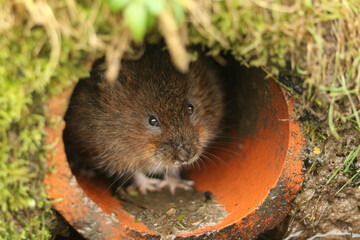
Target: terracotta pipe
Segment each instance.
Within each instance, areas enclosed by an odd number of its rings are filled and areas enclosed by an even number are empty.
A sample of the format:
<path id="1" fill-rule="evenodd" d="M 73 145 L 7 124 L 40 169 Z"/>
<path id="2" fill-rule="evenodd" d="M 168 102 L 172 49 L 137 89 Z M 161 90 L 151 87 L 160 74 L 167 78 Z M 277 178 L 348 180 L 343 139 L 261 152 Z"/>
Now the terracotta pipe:
<path id="1" fill-rule="evenodd" d="M 212 192 L 229 214 L 224 220 L 215 225 L 202 228 L 189 233 L 184 233 L 177 235 L 176 239 L 231 239 L 235 238 L 252 239 L 265 230 L 275 227 L 288 213 L 291 201 L 295 198 L 303 183 L 302 164 L 299 156 L 304 140 L 300 133 L 300 128 L 298 123 L 292 120 L 293 108 L 293 100 L 272 80 L 264 80 L 264 74 L 259 70 L 251 70 L 244 74 L 239 74 L 253 79 L 240 82 L 244 93 L 248 91 L 247 87 L 253 88 L 253 96 L 239 101 L 244 105 L 249 106 L 257 113 L 251 116 L 245 112 L 240 118 L 245 126 L 252 121 L 253 128 L 245 127 L 240 139 L 233 142 L 231 151 L 217 151 L 216 154 L 227 164 L 214 165 L 208 164 L 205 171 L 193 170 L 190 174 L 190 179 L 194 180 L 198 190 Z M 48 159 L 48 163 L 56 169 L 45 177 L 44 183 L 49 186 L 47 192 L 51 200 L 55 200 L 53 206 L 81 235 L 88 239 L 161 239 L 156 234 L 152 232 L 142 223 L 135 223 L 134 217 L 124 211 L 119 211 L 120 201 L 111 196 L 110 190 L 104 193 L 106 186 L 102 183 L 92 182 L 88 180 L 80 181 L 73 176 L 68 165 L 62 139 L 62 133 L 65 121 L 61 121 L 56 127 L 46 127 L 48 133 L 47 144 L 56 144 L 56 148 Z M 68 99 L 71 94 L 70 90 L 49 102 L 49 109 L 52 117 L 62 117 L 65 113 Z M 255 106 L 251 106 L 252 102 L 257 102 Z"/>

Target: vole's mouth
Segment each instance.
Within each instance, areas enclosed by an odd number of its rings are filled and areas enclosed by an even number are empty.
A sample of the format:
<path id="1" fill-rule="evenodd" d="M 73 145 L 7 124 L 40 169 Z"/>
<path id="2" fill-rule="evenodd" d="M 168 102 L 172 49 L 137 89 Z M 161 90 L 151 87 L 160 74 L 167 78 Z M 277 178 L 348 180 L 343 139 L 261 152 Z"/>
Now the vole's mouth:
<path id="1" fill-rule="evenodd" d="M 186 163 L 182 163 L 179 161 L 175 161 L 174 166 L 175 167 L 180 167 L 180 166 L 185 164 Z"/>
<path id="2" fill-rule="evenodd" d="M 199 154 L 197 154 L 188 161 L 183 162 L 176 160 L 178 161 L 175 161 L 174 165 L 172 166 L 177 167 L 188 165 L 193 163 L 199 159 Z"/>

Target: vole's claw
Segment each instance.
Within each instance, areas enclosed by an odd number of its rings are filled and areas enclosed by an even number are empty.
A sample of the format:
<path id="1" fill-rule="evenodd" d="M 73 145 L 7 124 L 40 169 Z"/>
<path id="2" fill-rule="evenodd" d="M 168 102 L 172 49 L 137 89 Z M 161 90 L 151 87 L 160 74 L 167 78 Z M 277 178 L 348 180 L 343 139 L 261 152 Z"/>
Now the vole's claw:
<path id="1" fill-rule="evenodd" d="M 162 180 L 154 178 L 150 178 L 145 175 L 146 174 L 140 173 L 136 173 L 134 176 L 134 182 L 127 188 L 129 189 L 133 189 L 137 188 L 142 194 L 146 194 L 148 190 L 151 191 L 157 191 L 161 189 L 158 186 L 161 184 Z"/>
<path id="2" fill-rule="evenodd" d="M 170 177 L 165 179 L 159 184 L 159 188 L 164 188 L 162 187 L 168 186 L 171 193 L 174 195 L 175 193 L 176 188 L 181 188 L 188 191 L 192 190 L 194 185 L 194 182 L 190 180 L 183 180 L 179 178 L 172 178 Z"/>
<path id="3" fill-rule="evenodd" d="M 177 188 L 181 188 L 189 191 L 193 189 L 194 183 L 193 181 L 189 180 L 185 180 L 181 179 L 176 169 L 171 169 L 173 170 L 169 170 L 168 175 L 165 176 L 163 180 L 155 178 L 151 178 L 147 177 L 144 173 L 139 172 L 134 175 L 134 180 L 132 184 L 127 188 L 130 189 L 135 189 L 137 188 L 142 194 L 146 194 L 148 190 L 149 191 L 158 191 L 166 186 L 168 186 L 170 191 L 174 196 L 176 189 Z"/>

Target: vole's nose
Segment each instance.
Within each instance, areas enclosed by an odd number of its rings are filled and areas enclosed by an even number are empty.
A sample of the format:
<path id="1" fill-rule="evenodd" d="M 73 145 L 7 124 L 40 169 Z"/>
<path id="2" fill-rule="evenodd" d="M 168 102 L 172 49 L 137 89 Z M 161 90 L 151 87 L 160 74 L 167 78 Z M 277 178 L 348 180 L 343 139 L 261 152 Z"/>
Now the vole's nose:
<path id="1" fill-rule="evenodd" d="M 187 162 L 195 156 L 195 149 L 194 151 L 193 146 L 181 144 L 179 147 L 179 161 L 185 163 L 183 162 Z"/>

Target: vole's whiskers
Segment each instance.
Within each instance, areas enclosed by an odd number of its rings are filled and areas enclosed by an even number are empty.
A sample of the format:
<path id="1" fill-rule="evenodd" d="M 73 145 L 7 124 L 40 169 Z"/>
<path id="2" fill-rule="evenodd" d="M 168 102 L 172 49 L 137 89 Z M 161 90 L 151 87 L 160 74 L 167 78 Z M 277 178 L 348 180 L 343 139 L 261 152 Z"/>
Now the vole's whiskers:
<path id="1" fill-rule="evenodd" d="M 194 164 L 196 163 L 196 167 L 197 166 L 199 170 L 201 170 L 201 166 L 199 162 L 200 161 L 195 161 Z"/>
<path id="2" fill-rule="evenodd" d="M 213 157 L 217 159 L 221 164 L 225 164 L 228 168 L 230 166 L 218 156 L 208 151 L 204 151 L 204 155 L 208 154 Z"/>
<path id="3" fill-rule="evenodd" d="M 127 184 L 127 180 L 128 181 L 134 176 L 136 176 L 134 175 L 141 172 L 141 170 L 145 167 L 143 166 L 139 169 L 138 169 L 131 174 L 119 187 L 120 188 L 122 188 L 123 187 L 126 182 Z"/>
<path id="4" fill-rule="evenodd" d="M 208 161 L 209 159 L 209 161 L 213 166 L 217 166 L 216 165 L 213 160 L 204 154 L 202 154 L 202 157 L 205 157 Z M 206 169 L 206 166 L 204 163 L 205 167 Z"/>
<path id="5" fill-rule="evenodd" d="M 103 193 L 104 194 L 118 181 L 121 177 L 130 172 L 130 169 L 129 169 L 125 171 L 117 177 L 116 178 L 107 188 Z M 118 188 L 118 189 L 124 187 L 122 186 L 128 182 L 126 181 L 129 181 L 133 176 L 141 171 L 146 165 L 144 165 L 138 169 L 131 174 Z M 153 158 L 156 154 L 157 153 L 153 154 L 151 157 L 147 158 L 149 159 Z"/>
<path id="6" fill-rule="evenodd" d="M 245 139 L 243 137 L 239 137 L 227 135 L 218 135 L 214 142 L 216 142 L 216 140 L 223 139 L 237 140 L 241 140 Z"/>
<path id="7" fill-rule="evenodd" d="M 220 146 L 211 146 L 211 149 L 217 149 L 223 151 L 225 151 L 239 156 L 242 155 L 238 152 L 230 149 L 226 147 Z"/>
<path id="8" fill-rule="evenodd" d="M 154 170 L 152 171 L 148 174 L 150 178 L 151 177 L 154 177 L 157 172 L 157 171 L 162 164 L 163 163 L 159 162 Z"/>
<path id="9" fill-rule="evenodd" d="M 129 170 L 124 171 L 122 174 L 121 174 L 115 178 L 115 179 L 106 189 L 102 194 L 101 196 L 103 196 L 116 182 L 123 176 L 129 172 Z"/>

